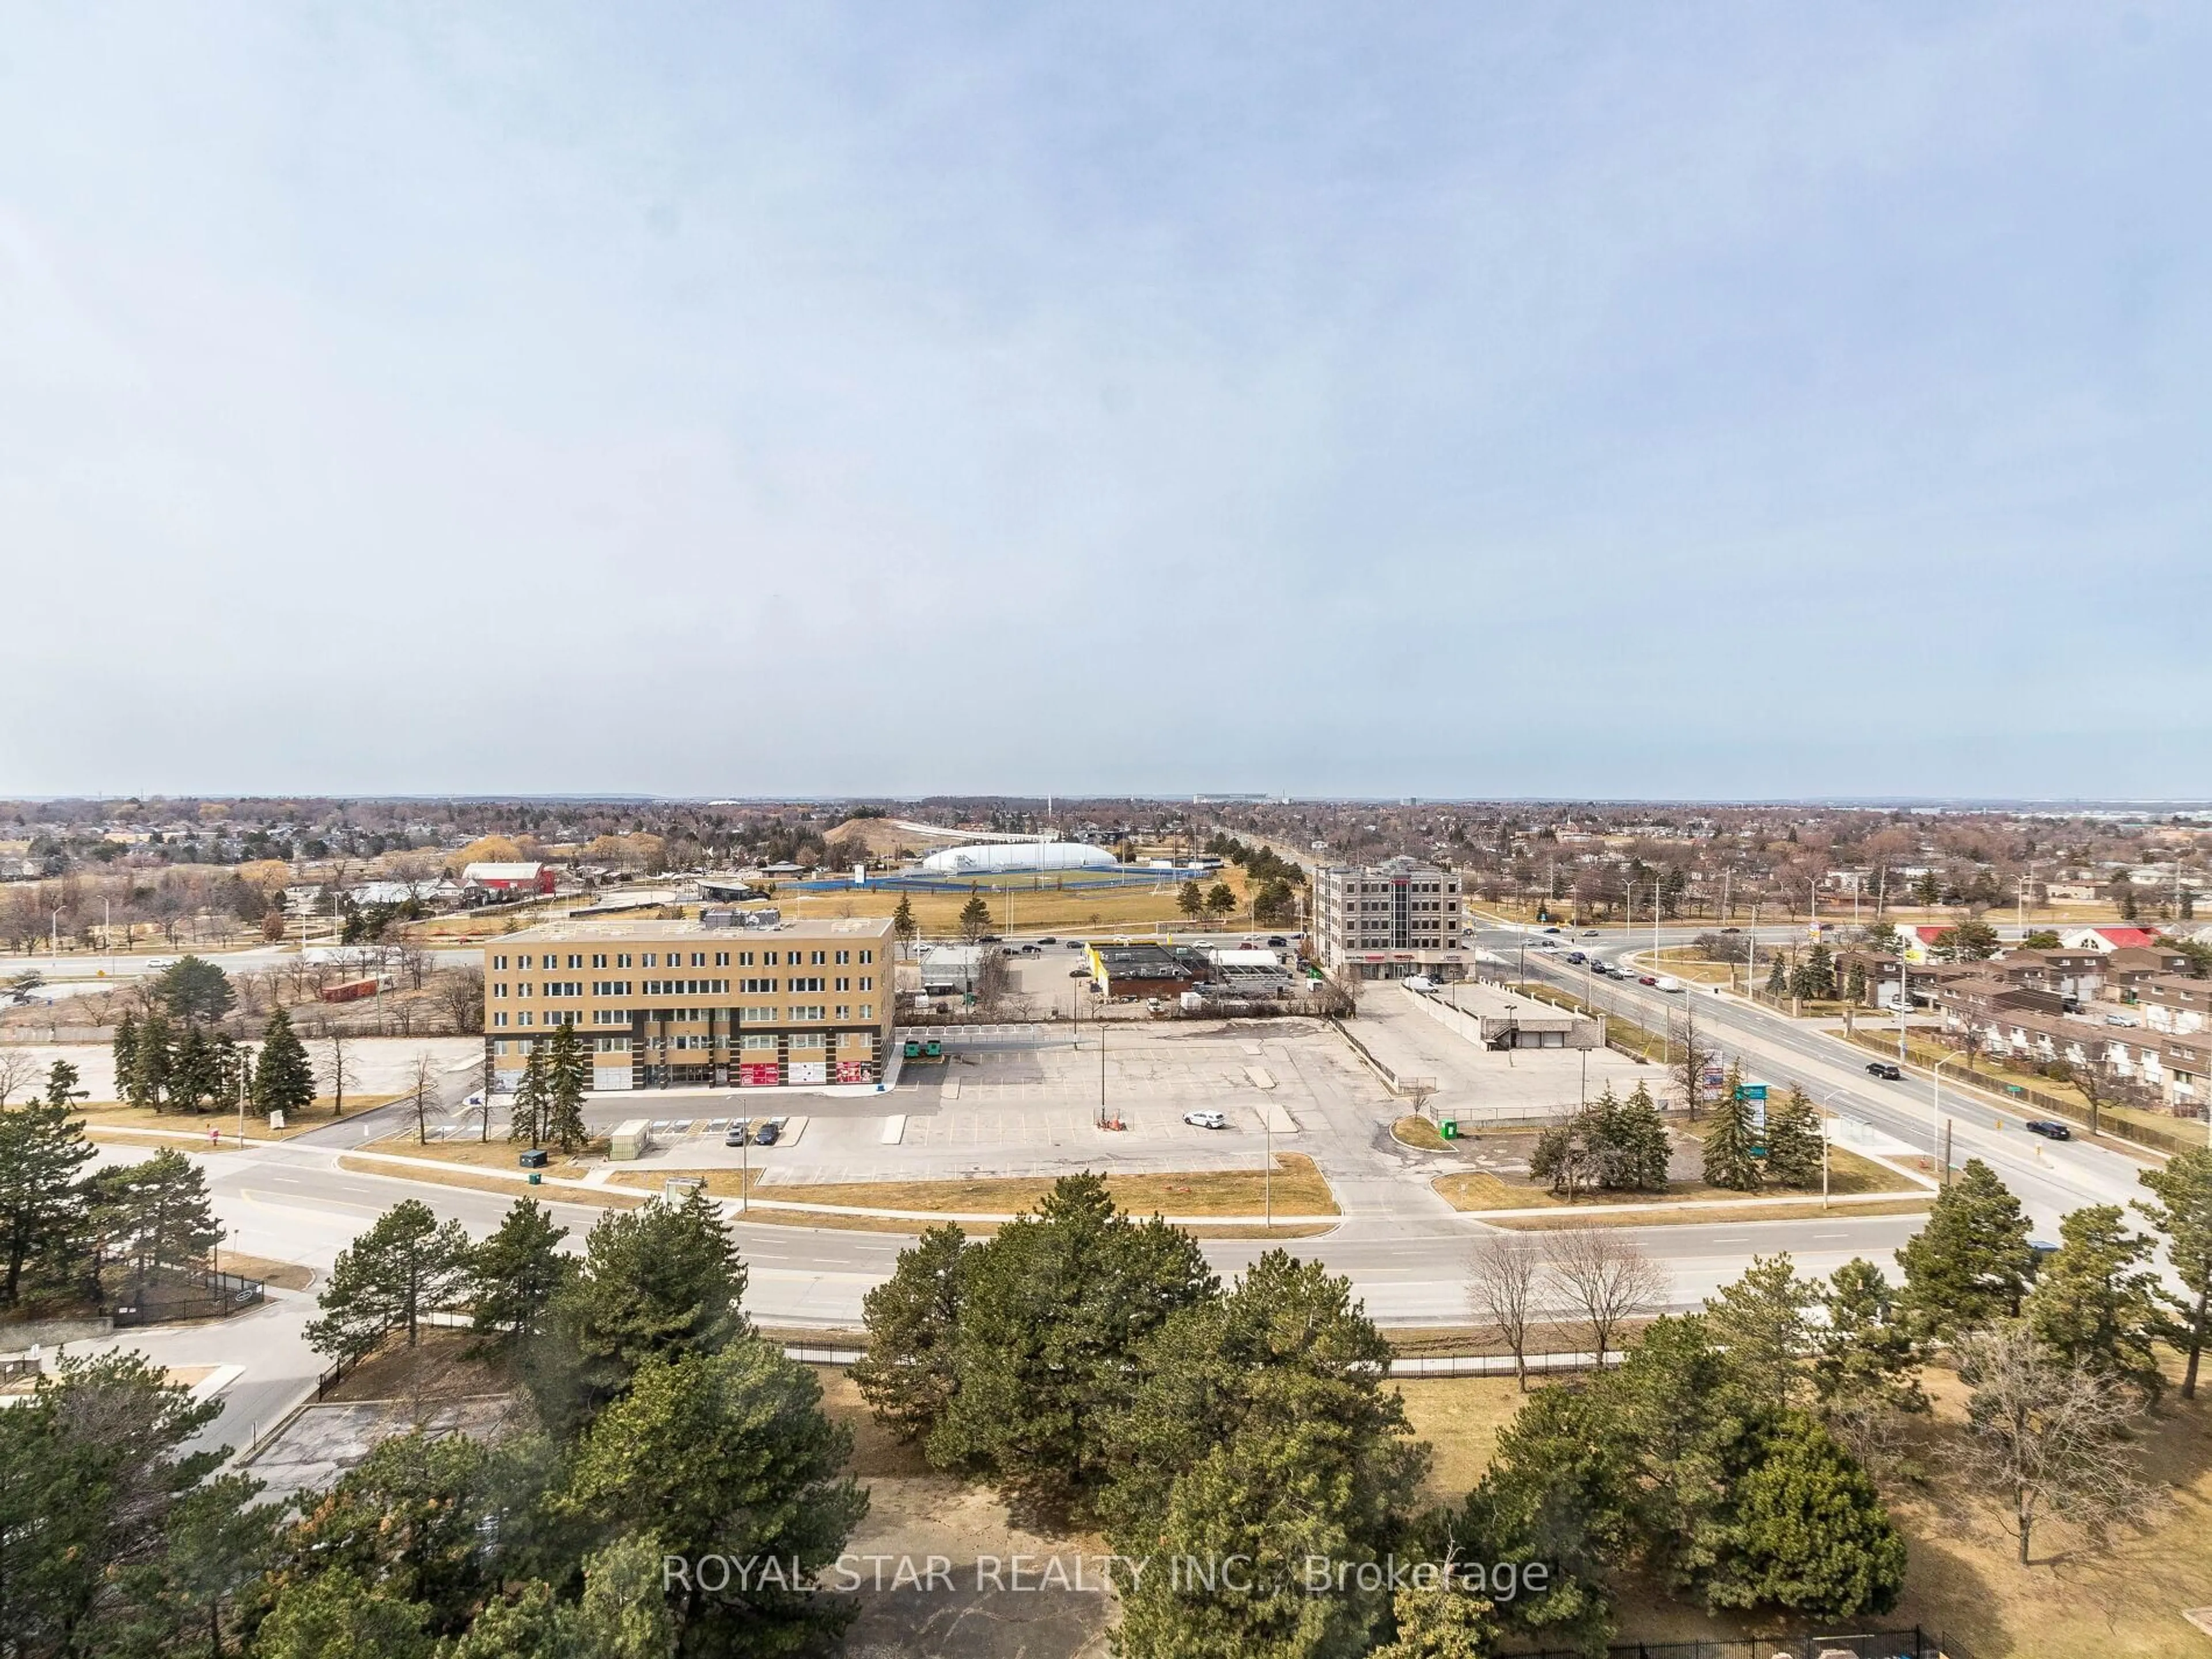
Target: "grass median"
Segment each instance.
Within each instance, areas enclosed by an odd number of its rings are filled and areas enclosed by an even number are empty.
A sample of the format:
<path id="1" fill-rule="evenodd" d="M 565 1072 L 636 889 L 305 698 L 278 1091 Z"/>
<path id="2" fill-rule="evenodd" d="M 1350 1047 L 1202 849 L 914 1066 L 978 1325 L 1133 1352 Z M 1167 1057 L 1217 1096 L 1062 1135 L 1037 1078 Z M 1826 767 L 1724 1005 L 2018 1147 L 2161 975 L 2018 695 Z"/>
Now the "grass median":
<path id="1" fill-rule="evenodd" d="M 657 1188 L 669 1176 L 702 1179 L 710 1195 L 734 1199 L 748 1189 L 751 1196 L 850 1208 L 952 1213 L 1014 1213 L 1035 1208 L 1054 1185 L 1052 1177 L 1031 1176 L 835 1183 L 777 1183 L 763 1188 L 759 1170 L 653 1169 L 618 1171 L 609 1184 L 629 1188 Z M 1118 1206 L 1133 1214 L 1236 1218 L 1239 1222 L 1261 1214 L 1267 1184 L 1262 1171 L 1241 1170 L 1156 1174 L 1104 1174 L 1108 1191 Z M 1272 1185 L 1273 1210 L 1284 1215 L 1336 1215 L 1339 1209 L 1327 1182 L 1310 1157 L 1298 1153 L 1278 1153 Z M 740 1178 L 750 1174 L 750 1187 L 741 1189 Z M 794 1224 L 813 1224 L 811 1215 Z"/>

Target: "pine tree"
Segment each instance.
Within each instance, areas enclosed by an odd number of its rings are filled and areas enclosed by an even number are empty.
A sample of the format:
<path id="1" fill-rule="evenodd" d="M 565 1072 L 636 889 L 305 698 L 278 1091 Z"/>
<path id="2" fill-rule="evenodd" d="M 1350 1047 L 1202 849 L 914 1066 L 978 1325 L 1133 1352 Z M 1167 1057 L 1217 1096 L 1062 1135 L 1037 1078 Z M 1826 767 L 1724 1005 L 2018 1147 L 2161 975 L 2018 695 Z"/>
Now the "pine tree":
<path id="1" fill-rule="evenodd" d="M 1790 988 L 1788 975 L 1784 958 L 1778 951 L 1771 957 L 1771 969 L 1765 989 L 1768 994 L 1777 998 L 1788 994 Z"/>
<path id="2" fill-rule="evenodd" d="M 117 1022 L 111 1048 L 118 1098 L 133 1105 L 141 1103 L 133 1097 L 138 1024 L 136 1016 L 127 1009 Z"/>
<path id="3" fill-rule="evenodd" d="M 1844 991 L 1845 1000 L 1854 1004 L 1864 1004 L 1867 996 L 1868 979 L 1864 963 L 1853 961 L 1847 973 Z"/>
<path id="4" fill-rule="evenodd" d="M 58 1060 L 51 1074 L 46 1097 L 0 1110 L 0 1258 L 5 1278 L 0 1280 L 0 1305 L 15 1306 L 27 1282 L 58 1280 L 85 1237 L 84 1195 L 77 1182 L 77 1172 L 94 1157 L 94 1148 L 82 1137 L 83 1121 L 70 1117 L 66 1099 L 76 1081 L 75 1068 Z"/>
<path id="5" fill-rule="evenodd" d="M 1804 1189 L 1818 1184 L 1823 1165 L 1823 1135 L 1816 1109 L 1801 1086 L 1793 1085 L 1786 1096 L 1769 1102 L 1765 1142 L 1766 1149 L 1764 1178 L 1771 1185 Z"/>
<path id="6" fill-rule="evenodd" d="M 2058 1358 L 2131 1385 L 2148 1400 L 2155 1400 L 2164 1385 L 2152 1344 L 2161 1322 L 2151 1262 L 2152 1240 L 2127 1231 L 2118 1206 L 2091 1206 L 2075 1210 L 2061 1220 L 2061 1248 L 2043 1267 L 2022 1310 L 2031 1329 Z"/>
<path id="7" fill-rule="evenodd" d="M 1666 1126 L 1645 1085 L 1641 1083 L 1626 1101 L 1618 1100 L 1609 1085 L 1589 1110 L 1588 1136 L 1599 1186 L 1609 1190 L 1660 1191 L 1666 1187 L 1672 1147 Z"/>
<path id="8" fill-rule="evenodd" d="M 132 1047 L 132 1071 L 125 1097 L 132 1105 L 159 1111 L 162 1107 L 170 1080 L 173 1051 L 173 1027 L 159 1006 L 149 1010 L 140 1022 Z"/>
<path id="9" fill-rule="evenodd" d="M 546 1098 L 544 1126 L 545 1136 L 564 1152 L 573 1152 L 589 1139 L 581 1112 L 583 1095 L 589 1080 L 590 1060 L 572 1022 L 564 1019 L 550 1045 L 545 1067 Z"/>
<path id="10" fill-rule="evenodd" d="M 544 1048 L 531 1041 L 523 1075 L 511 1099 L 510 1139 L 527 1139 L 532 1149 L 538 1148 L 544 1139 L 549 1113 L 549 1083 Z"/>
<path id="11" fill-rule="evenodd" d="M 1930 1404 L 1917 1382 L 1921 1350 L 1898 1316 L 1893 1291 L 1878 1266 L 1856 1258 L 1836 1270 L 1821 1296 L 1827 1316 L 1817 1337 L 1813 1380 L 1823 1414 L 1833 1422 L 1860 1420 L 1871 1410 L 1926 1413 Z"/>
<path id="12" fill-rule="evenodd" d="M 908 896 L 902 893 L 892 918 L 895 937 L 902 944 L 911 942 L 918 933 L 918 926 L 913 913 Z"/>
<path id="13" fill-rule="evenodd" d="M 404 1327 L 409 1346 L 416 1346 L 422 1315 L 449 1307 L 465 1290 L 472 1247 L 459 1220 L 441 1224 L 425 1203 L 410 1199 L 398 1204 L 339 1254 L 317 1302 L 324 1316 L 306 1326 L 307 1340 L 319 1352 L 355 1358 L 371 1351 L 386 1331 Z"/>
<path id="14" fill-rule="evenodd" d="M 267 1023 L 253 1078 L 252 1097 L 255 1110 L 263 1113 L 297 1113 L 312 1104 L 316 1089 L 310 1061 L 286 1012 L 280 1008 L 272 1012 Z"/>
<path id="15" fill-rule="evenodd" d="M 1809 1389 L 1810 1380 L 1801 1364 L 1813 1348 L 1813 1328 L 1807 1315 L 1820 1303 L 1820 1287 L 1796 1275 L 1791 1257 L 1785 1253 L 1771 1257 L 1754 1257 L 1748 1270 L 1706 1301 L 1705 1320 L 1711 1340 L 1724 1352 L 1747 1394 L 1758 1405 L 1778 1409 L 1795 1404 Z"/>
<path id="16" fill-rule="evenodd" d="M 1205 896 L 1198 883 L 1194 879 L 1186 879 L 1178 889 L 1177 904 L 1180 913 L 1188 919 L 1195 920 L 1202 914 L 1205 907 Z"/>
<path id="17" fill-rule="evenodd" d="M 1753 1149 L 1758 1143 L 1749 1102 L 1743 1098 L 1740 1071 L 1731 1066 L 1719 1099 L 1715 1103 L 1704 1144 L 1703 1173 L 1705 1181 L 1711 1186 L 1742 1192 L 1757 1191 L 1762 1183 L 1762 1172 Z"/>
<path id="18" fill-rule="evenodd" d="M 221 1085 L 217 1056 L 206 1030 L 197 1023 L 188 1023 L 178 1044 L 170 1072 L 169 1090 L 172 1103 L 186 1111 L 198 1113 L 219 1093 Z"/>
<path id="19" fill-rule="evenodd" d="M 534 1340 L 543 1328 L 552 1301 L 577 1270 L 576 1259 L 562 1255 L 557 1247 L 568 1231 L 554 1224 L 548 1211 L 526 1197 L 516 1200 L 497 1231 L 474 1249 L 470 1258 L 473 1329 L 504 1347 L 515 1347 Z"/>
<path id="20" fill-rule="evenodd" d="M 2018 1200 L 1984 1162 L 1969 1158 L 1958 1176 L 1938 1196 L 1922 1230 L 1896 1253 L 1905 1279 L 1899 1302 L 1919 1334 L 1946 1341 L 1960 1332 L 2018 1314 L 2033 1271 L 2027 1221 Z"/>
<path id="21" fill-rule="evenodd" d="M 209 1200 L 204 1175 L 198 1165 L 173 1149 L 165 1148 L 144 1162 L 103 1171 L 94 1188 L 100 1229 L 109 1245 L 129 1266 L 136 1293 L 141 1296 L 149 1277 L 200 1267 L 222 1236 Z"/>
<path id="22" fill-rule="evenodd" d="M 2184 1293 L 2160 1292 L 2170 1313 L 2165 1326 L 2166 1339 L 2185 1356 L 2185 1367 L 2179 1392 L 2184 1399 L 2194 1399 L 2202 1353 L 2212 1337 L 2212 1150 L 2194 1149 L 2174 1155 L 2163 1168 L 2141 1171 L 2137 1181 L 2154 1194 L 2156 1202 L 2137 1200 L 2135 1206 L 2165 1238 L 2166 1253 Z"/>
<path id="23" fill-rule="evenodd" d="M 958 915 L 958 925 L 963 939 L 972 945 L 990 930 L 992 918 L 988 904 L 971 884 L 970 896 Z"/>

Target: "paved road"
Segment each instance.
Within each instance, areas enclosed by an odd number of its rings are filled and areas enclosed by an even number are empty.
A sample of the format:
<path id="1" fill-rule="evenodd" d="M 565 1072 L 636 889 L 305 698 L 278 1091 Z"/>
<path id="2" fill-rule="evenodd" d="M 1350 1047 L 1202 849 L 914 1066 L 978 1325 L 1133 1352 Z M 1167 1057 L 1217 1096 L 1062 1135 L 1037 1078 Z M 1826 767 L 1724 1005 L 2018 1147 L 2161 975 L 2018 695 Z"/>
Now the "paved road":
<path id="1" fill-rule="evenodd" d="M 1669 995 L 1630 982 L 1600 978 L 1595 981 L 1593 1000 L 1599 1007 L 1616 1009 L 1656 1031 L 1692 1013 L 1705 1040 L 1729 1054 L 1741 1054 L 1756 1074 L 1771 1082 L 1801 1085 L 1832 1109 L 1865 1121 L 1910 1145 L 1928 1150 L 1935 1142 L 1929 1082 L 1923 1078 L 1887 1084 L 1864 1073 L 1868 1056 L 1818 1028 L 1734 997 L 1700 988 Z M 1956 1088 L 1941 1090 L 1941 1113 L 1952 1125 L 1954 1166 L 1973 1156 L 1989 1164 L 2021 1199 L 2039 1232 L 2054 1237 L 2060 1217 L 2087 1203 L 2124 1203 L 2142 1192 L 2136 1181 L 2142 1160 L 2079 1140 L 2053 1145 L 2024 1132 L 2027 1114 L 2003 1109 Z M 1526 952 L 1528 975 L 1581 994 L 1589 975 L 1544 951 Z M 1518 964 L 1523 935 L 1515 930 L 1486 928 L 1478 943 Z M 1626 941 L 1617 937 L 1573 942 L 1611 959 L 1649 948 L 1649 937 Z"/>

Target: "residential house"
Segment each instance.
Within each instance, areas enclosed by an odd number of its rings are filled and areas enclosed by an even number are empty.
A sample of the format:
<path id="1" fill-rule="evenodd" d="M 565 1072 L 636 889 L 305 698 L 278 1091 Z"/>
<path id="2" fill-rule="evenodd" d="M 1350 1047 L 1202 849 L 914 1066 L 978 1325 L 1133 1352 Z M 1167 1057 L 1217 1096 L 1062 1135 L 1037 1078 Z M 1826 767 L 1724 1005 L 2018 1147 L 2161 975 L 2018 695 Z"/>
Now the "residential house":
<path id="1" fill-rule="evenodd" d="M 2114 1000 L 2132 1000 L 2142 985 L 2157 978 L 2185 975 L 2190 965 L 2187 957 L 2165 947 L 2130 947 L 2113 951 L 2106 958 L 2105 995 Z"/>
<path id="2" fill-rule="evenodd" d="M 2062 931 L 2059 937 L 2064 949 L 2094 951 L 2105 955 L 2126 948 L 2148 946 L 2154 943 L 2154 936 L 2151 930 L 2134 926 L 2098 926 L 2075 927 Z"/>
<path id="3" fill-rule="evenodd" d="M 1863 976 L 1865 988 L 1863 1000 L 1867 1006 L 1887 1009 L 1895 1008 L 1904 994 L 1905 964 L 1897 954 L 1856 947 L 1841 951 L 1835 961 L 1838 982 L 1848 987 L 1855 969 Z"/>
<path id="4" fill-rule="evenodd" d="M 2164 1035 L 2190 1036 L 2206 1029 L 2208 1010 L 2212 1010 L 2212 981 L 2169 975 L 2151 977 L 2135 988 L 2146 1028 Z"/>
<path id="5" fill-rule="evenodd" d="M 1942 1013 L 1946 1031 L 1972 1030 L 1991 1037 L 2010 1018 L 2027 1014 L 2046 1014 L 2056 1019 L 2063 1013 L 2063 1000 L 2056 993 L 2017 984 L 1990 974 L 1949 979 L 1934 988 L 1933 1001 Z"/>
<path id="6" fill-rule="evenodd" d="M 2050 991 L 2079 1004 L 2093 999 L 2104 984 L 2108 958 L 2098 952 L 2085 951 L 2018 949 L 1988 964 L 1998 976 L 2030 988 Z"/>

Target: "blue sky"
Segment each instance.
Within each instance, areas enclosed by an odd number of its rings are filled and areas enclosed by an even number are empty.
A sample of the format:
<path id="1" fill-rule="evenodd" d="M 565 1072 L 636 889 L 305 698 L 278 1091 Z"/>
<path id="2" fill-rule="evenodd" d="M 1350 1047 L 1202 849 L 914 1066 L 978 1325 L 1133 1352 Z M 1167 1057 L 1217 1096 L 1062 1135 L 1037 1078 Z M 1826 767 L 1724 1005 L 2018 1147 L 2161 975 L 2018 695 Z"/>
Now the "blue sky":
<path id="1" fill-rule="evenodd" d="M 2183 6 L 1376 8 L 0 7 L 0 574 L 5 579 L 0 792 L 636 790 L 672 793 L 1233 789 L 1455 796 L 2212 795 L 2212 273 L 2203 206 L 2212 164 L 2212 13 Z"/>

